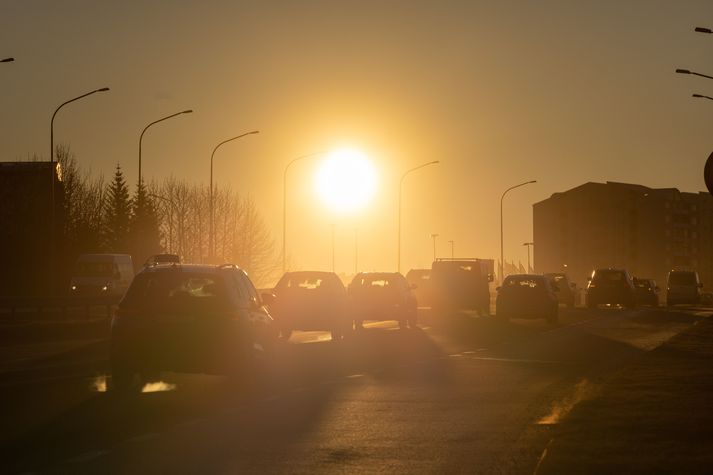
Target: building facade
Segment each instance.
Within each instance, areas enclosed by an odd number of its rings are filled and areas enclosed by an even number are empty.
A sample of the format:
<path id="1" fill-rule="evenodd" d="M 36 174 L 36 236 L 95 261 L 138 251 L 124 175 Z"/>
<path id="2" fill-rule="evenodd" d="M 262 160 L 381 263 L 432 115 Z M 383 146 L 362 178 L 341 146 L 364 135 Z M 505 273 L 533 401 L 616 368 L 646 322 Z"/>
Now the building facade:
<path id="1" fill-rule="evenodd" d="M 605 267 L 625 268 L 635 277 L 655 279 L 661 288 L 665 289 L 667 272 L 672 269 L 686 269 L 697 270 L 706 288 L 713 288 L 713 197 L 707 192 L 692 193 L 682 192 L 674 188 L 654 189 L 639 185 L 613 182 L 599 183 L 590 182 L 564 192 L 555 193 L 549 198 L 533 205 L 533 223 L 535 268 L 537 272 L 565 272 L 580 286 L 584 286 L 593 269 Z"/>

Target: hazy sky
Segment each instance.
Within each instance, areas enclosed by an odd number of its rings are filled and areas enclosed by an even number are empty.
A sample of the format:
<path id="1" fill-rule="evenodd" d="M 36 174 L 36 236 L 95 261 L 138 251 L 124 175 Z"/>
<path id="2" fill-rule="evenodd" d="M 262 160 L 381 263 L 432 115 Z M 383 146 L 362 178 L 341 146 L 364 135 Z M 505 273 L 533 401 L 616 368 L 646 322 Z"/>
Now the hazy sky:
<path id="1" fill-rule="evenodd" d="M 109 177 L 118 161 L 132 184 L 136 182 L 139 133 L 148 122 L 189 107 L 196 111 L 153 127 L 144 137 L 143 172 L 146 180 L 170 177 L 208 184 L 210 151 L 221 140 L 257 128 L 261 133 L 224 146 L 215 157 L 216 182 L 254 196 L 280 247 L 282 215 L 282 170 L 293 157 L 339 146 L 358 148 L 370 156 L 381 174 L 376 201 L 357 215 L 335 216 L 316 199 L 312 179 L 318 160 L 300 162 L 290 171 L 288 246 L 295 268 L 331 267 L 330 223 L 337 223 L 337 271 L 353 269 L 353 228 L 359 228 L 359 266 L 368 271 L 396 267 L 397 197 L 400 173 L 423 162 L 441 159 L 441 164 L 413 173 L 404 182 L 402 269 L 431 264 L 431 233 L 438 233 L 439 255 L 450 256 L 449 240 L 454 240 L 458 256 L 495 257 L 499 255 L 499 198 L 505 187 L 534 178 L 538 183 L 509 193 L 505 206 L 505 258 L 527 261 L 523 243 L 532 237 L 532 203 L 588 181 L 620 181 L 692 191 L 705 190 L 701 167 L 713 147 L 713 102 L 689 97 L 694 92 L 713 96 L 713 80 L 673 74 L 678 67 L 713 75 L 713 36 L 692 32 L 695 26 L 713 27 L 713 0 L 366 1 L 0 1 L 0 58 L 14 56 L 17 62 L 0 64 L 0 160 L 24 159 L 34 154 L 48 156 L 50 116 L 59 103 L 95 88 L 110 86 L 112 91 L 66 106 L 55 120 L 55 142 L 69 144 L 81 164 Z"/>

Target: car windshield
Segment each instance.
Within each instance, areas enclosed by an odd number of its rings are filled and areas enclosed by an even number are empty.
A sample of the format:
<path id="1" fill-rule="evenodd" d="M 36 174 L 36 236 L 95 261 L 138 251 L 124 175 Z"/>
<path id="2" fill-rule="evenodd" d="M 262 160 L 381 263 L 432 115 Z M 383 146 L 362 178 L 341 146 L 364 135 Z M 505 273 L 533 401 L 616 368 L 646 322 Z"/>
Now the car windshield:
<path id="1" fill-rule="evenodd" d="M 697 282 L 695 273 L 691 272 L 671 272 L 669 276 L 669 285 L 675 285 L 696 286 Z"/>
<path id="2" fill-rule="evenodd" d="M 112 277 L 117 272 L 117 268 L 115 264 L 110 262 L 78 262 L 75 267 L 74 275 L 78 277 Z"/>
<path id="3" fill-rule="evenodd" d="M 332 275 L 324 273 L 319 274 L 289 274 L 284 277 L 277 286 L 278 289 L 288 289 L 292 291 L 307 291 L 334 290 L 340 288 L 340 283 L 338 279 Z"/>
<path id="4" fill-rule="evenodd" d="M 121 305 L 149 307 L 177 311 L 189 311 L 198 307 L 202 309 L 218 308 L 225 303 L 225 293 L 222 281 L 217 275 L 180 272 L 151 272 L 137 275 L 132 283 Z"/>

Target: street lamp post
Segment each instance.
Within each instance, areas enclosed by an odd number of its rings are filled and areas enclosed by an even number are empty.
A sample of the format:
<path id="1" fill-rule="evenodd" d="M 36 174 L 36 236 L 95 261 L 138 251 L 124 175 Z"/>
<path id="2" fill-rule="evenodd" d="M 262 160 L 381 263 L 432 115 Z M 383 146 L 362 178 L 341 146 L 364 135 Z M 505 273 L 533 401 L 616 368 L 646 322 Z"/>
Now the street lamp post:
<path id="1" fill-rule="evenodd" d="M 436 251 L 436 238 L 440 235 L 436 233 L 433 233 L 429 235 L 432 239 L 433 243 L 433 261 L 437 260 L 436 259 L 437 254 Z"/>
<path id="2" fill-rule="evenodd" d="M 214 148 L 211 154 L 210 165 L 210 251 L 213 257 L 215 257 L 215 249 L 214 226 L 214 208 L 213 185 L 213 162 L 214 156 L 218 148 L 224 144 L 235 140 L 245 136 L 259 133 L 258 129 L 225 140 L 217 144 Z"/>
<path id="3" fill-rule="evenodd" d="M 710 28 L 701 27 L 697 27 L 693 30 L 696 32 L 705 33 L 709 34 L 713 33 L 713 29 L 712 31 Z"/>
<path id="4" fill-rule="evenodd" d="M 194 111 L 189 109 L 169 115 L 160 119 L 154 121 L 148 124 L 142 131 L 140 135 L 139 144 L 138 167 L 138 180 L 139 186 L 141 186 L 142 180 L 142 140 L 145 133 L 150 127 L 158 123 L 182 114 L 192 113 Z"/>
<path id="5" fill-rule="evenodd" d="M 283 275 L 286 271 L 286 207 L 287 173 L 290 167 L 296 162 L 305 159 L 314 157 L 325 153 L 324 151 L 320 151 L 298 157 L 290 161 L 285 167 L 283 173 L 283 225 L 282 248 L 282 267 Z"/>
<path id="6" fill-rule="evenodd" d="M 500 281 L 501 283 L 503 278 L 504 262 L 503 231 L 503 201 L 506 194 L 510 191 L 517 188 L 530 184 L 536 183 L 536 180 L 533 180 L 525 182 L 512 186 L 504 191 L 501 196 L 500 205 L 500 270 Z"/>
<path id="7" fill-rule="evenodd" d="M 354 274 L 356 275 L 358 272 L 358 228 L 354 228 Z"/>
<path id="8" fill-rule="evenodd" d="M 51 192 L 51 203 L 50 238 L 51 242 L 50 247 L 50 289 L 52 294 L 54 294 L 54 264 L 55 257 L 54 253 L 55 229 L 55 182 L 56 168 L 54 164 L 54 121 L 57 114 L 65 105 L 76 101 L 99 92 L 105 92 L 111 90 L 107 87 L 103 87 L 86 93 L 66 101 L 59 105 L 55 110 L 51 118 L 50 133 L 50 164 Z M 7 58 L 1 62 L 7 62 L 14 61 L 14 58 Z"/>
<path id="9" fill-rule="evenodd" d="M 401 231 L 402 191 L 403 182 L 406 176 L 410 173 L 427 166 L 440 163 L 440 161 L 436 160 L 418 166 L 405 171 L 402 175 L 400 179 L 399 186 L 398 209 L 398 226 L 397 259 L 397 270 L 399 273 L 401 269 L 400 265 L 401 263 Z"/>
<path id="10" fill-rule="evenodd" d="M 14 62 L 14 58 L 12 57 L 8 57 L 10 58 L 5 58 L 1 60 L 0 59 L 0 63 Z"/>
<path id="11" fill-rule="evenodd" d="M 335 226 L 337 226 L 333 223 L 331 223 L 331 236 L 332 256 L 332 272 L 335 272 Z"/>
<path id="12" fill-rule="evenodd" d="M 713 97 L 712 97 L 705 95 L 697 94 L 695 93 L 691 95 L 693 96 L 691 97 L 696 98 L 702 98 L 710 100 L 713 100 Z"/>
<path id="13" fill-rule="evenodd" d="M 454 240 L 449 240 L 448 242 L 450 243 L 451 247 L 451 259 L 454 260 Z"/>
<path id="14" fill-rule="evenodd" d="M 528 273 L 529 273 L 531 268 L 530 249 L 534 244 L 533 242 L 526 242 L 522 245 L 527 247 L 527 251 L 528 261 L 527 259 L 528 265 Z"/>
<path id="15" fill-rule="evenodd" d="M 675 72 L 679 74 L 683 74 L 694 75 L 710 79 L 713 79 L 713 76 L 708 75 L 692 71 L 685 69 L 676 69 Z"/>

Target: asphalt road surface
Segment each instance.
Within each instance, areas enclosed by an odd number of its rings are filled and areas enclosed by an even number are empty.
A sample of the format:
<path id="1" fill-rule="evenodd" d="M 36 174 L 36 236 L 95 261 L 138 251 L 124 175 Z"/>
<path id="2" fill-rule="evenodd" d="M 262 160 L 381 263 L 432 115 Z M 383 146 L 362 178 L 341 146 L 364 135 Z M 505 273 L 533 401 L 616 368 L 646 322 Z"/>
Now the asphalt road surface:
<path id="1" fill-rule="evenodd" d="M 43 379 L 6 385 L 0 394 L 4 409 L 0 471 L 7 473 L 39 472 L 82 473 L 537 473 L 555 426 L 580 401 L 595 393 L 598 380 L 691 326 L 701 316 L 692 311 L 598 309 L 561 309 L 560 323 L 554 327 L 540 320 L 500 322 L 491 317 L 477 318 L 463 315 L 446 319 L 423 318 L 420 330 L 399 330 L 393 323 L 373 323 L 343 342 L 333 343 L 325 332 L 296 332 L 280 352 L 264 381 L 238 388 L 221 377 L 167 374 L 136 397 L 119 398 L 105 391 L 106 378 L 100 374 L 93 378 Z"/>

